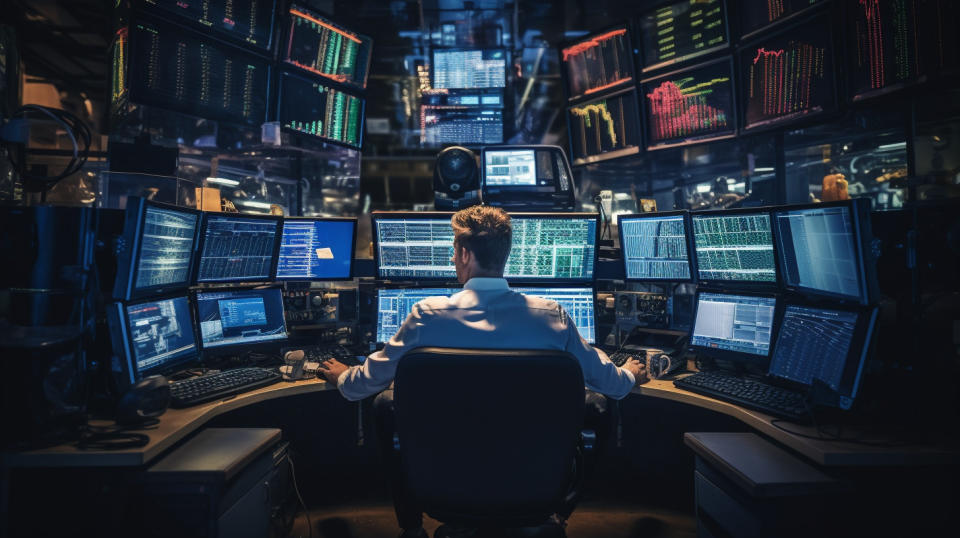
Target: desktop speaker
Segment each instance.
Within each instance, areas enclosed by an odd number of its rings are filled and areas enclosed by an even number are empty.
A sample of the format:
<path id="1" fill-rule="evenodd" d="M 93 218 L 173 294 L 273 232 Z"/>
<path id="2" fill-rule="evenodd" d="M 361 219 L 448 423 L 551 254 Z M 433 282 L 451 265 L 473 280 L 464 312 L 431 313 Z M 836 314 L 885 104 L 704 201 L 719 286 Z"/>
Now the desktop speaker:
<path id="1" fill-rule="evenodd" d="M 435 210 L 457 210 L 480 204 L 479 164 L 477 156 L 469 149 L 458 146 L 451 146 L 441 151 L 437 156 L 434 169 L 434 180 Z"/>

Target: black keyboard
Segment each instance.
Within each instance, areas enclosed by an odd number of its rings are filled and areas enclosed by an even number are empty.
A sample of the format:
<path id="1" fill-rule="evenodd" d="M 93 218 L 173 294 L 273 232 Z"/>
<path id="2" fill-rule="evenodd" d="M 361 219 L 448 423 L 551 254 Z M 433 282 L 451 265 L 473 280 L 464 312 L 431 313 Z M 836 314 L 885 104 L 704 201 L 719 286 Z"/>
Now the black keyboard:
<path id="1" fill-rule="evenodd" d="M 673 381 L 676 387 L 693 392 L 713 397 L 773 415 L 794 420 L 804 419 L 808 414 L 804 396 L 800 393 L 758 381 L 717 372 L 701 372 Z"/>
<path id="2" fill-rule="evenodd" d="M 281 379 L 280 374 L 272 370 L 260 368 L 238 368 L 213 374 L 209 374 L 170 383 L 171 397 L 171 407 L 178 408 L 188 407 L 248 391 L 275 383 Z"/>
<path id="3" fill-rule="evenodd" d="M 636 356 L 636 352 L 620 352 L 616 352 L 610 355 L 609 354 L 609 358 L 615 365 L 619 367 L 623 366 L 628 359 L 632 356 Z"/>
<path id="4" fill-rule="evenodd" d="M 349 367 L 362 364 L 356 357 L 356 354 L 351 352 L 342 345 L 334 344 L 320 344 L 302 347 L 305 355 L 305 360 L 311 362 L 322 362 L 331 358 L 335 359 Z"/>

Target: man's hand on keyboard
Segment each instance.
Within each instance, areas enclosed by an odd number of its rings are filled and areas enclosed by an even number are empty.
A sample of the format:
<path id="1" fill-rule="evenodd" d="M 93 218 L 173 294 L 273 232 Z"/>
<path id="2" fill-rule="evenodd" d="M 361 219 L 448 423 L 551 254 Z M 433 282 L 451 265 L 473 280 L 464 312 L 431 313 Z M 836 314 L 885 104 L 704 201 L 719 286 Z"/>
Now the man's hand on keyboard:
<path id="1" fill-rule="evenodd" d="M 329 382 L 336 385 L 338 379 L 341 374 L 348 369 L 348 367 L 335 359 L 331 358 L 320 363 L 320 369 L 318 372 L 323 374 L 324 378 Z"/>
<path id="2" fill-rule="evenodd" d="M 638 386 L 649 381 L 646 365 L 633 357 L 631 357 L 623 364 L 622 368 L 626 369 L 634 375 L 635 379 L 635 386 Z"/>

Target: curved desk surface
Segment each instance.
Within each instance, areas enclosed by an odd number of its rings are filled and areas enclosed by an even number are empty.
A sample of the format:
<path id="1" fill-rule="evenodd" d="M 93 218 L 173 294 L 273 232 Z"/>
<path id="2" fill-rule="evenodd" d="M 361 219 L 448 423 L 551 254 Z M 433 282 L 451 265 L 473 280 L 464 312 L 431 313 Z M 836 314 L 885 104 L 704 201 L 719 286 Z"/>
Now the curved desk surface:
<path id="1" fill-rule="evenodd" d="M 794 434 L 773 425 L 774 417 L 726 402 L 676 388 L 672 381 L 653 380 L 632 390 L 634 394 L 663 399 L 700 407 L 731 416 L 820 465 L 827 466 L 887 466 L 953 464 L 960 462 L 960 451 L 955 447 L 924 445 L 903 445 L 877 446 L 819 439 L 816 428 L 789 423 L 785 426 Z M 2 454 L 5 467 L 99 467 L 144 465 L 219 415 L 252 404 L 277 398 L 336 389 L 319 378 L 296 382 L 281 382 L 222 400 L 183 409 L 169 409 L 154 428 L 142 431 L 150 436 L 150 442 L 142 448 L 119 450 L 82 450 L 68 444 L 44 449 Z"/>

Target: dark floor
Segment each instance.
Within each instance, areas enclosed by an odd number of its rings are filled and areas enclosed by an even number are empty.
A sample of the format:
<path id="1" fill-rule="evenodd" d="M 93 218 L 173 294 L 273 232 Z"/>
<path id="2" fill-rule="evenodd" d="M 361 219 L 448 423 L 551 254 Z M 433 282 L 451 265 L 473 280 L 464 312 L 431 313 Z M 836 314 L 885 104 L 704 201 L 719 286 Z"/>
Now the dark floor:
<path id="1" fill-rule="evenodd" d="M 569 538 L 693 538 L 696 534 L 696 525 L 692 514 L 657 509 L 653 510 L 638 506 L 611 506 L 599 503 L 586 503 L 578 508 L 569 520 L 566 531 Z M 378 504 L 334 506 L 310 510 L 310 517 L 313 527 L 313 538 L 393 538 L 400 534 L 391 504 Z M 310 536 L 307 520 L 301 511 L 297 518 L 290 536 L 294 538 L 306 538 Z M 424 527 L 432 536 L 439 523 L 433 519 L 425 518 Z"/>

